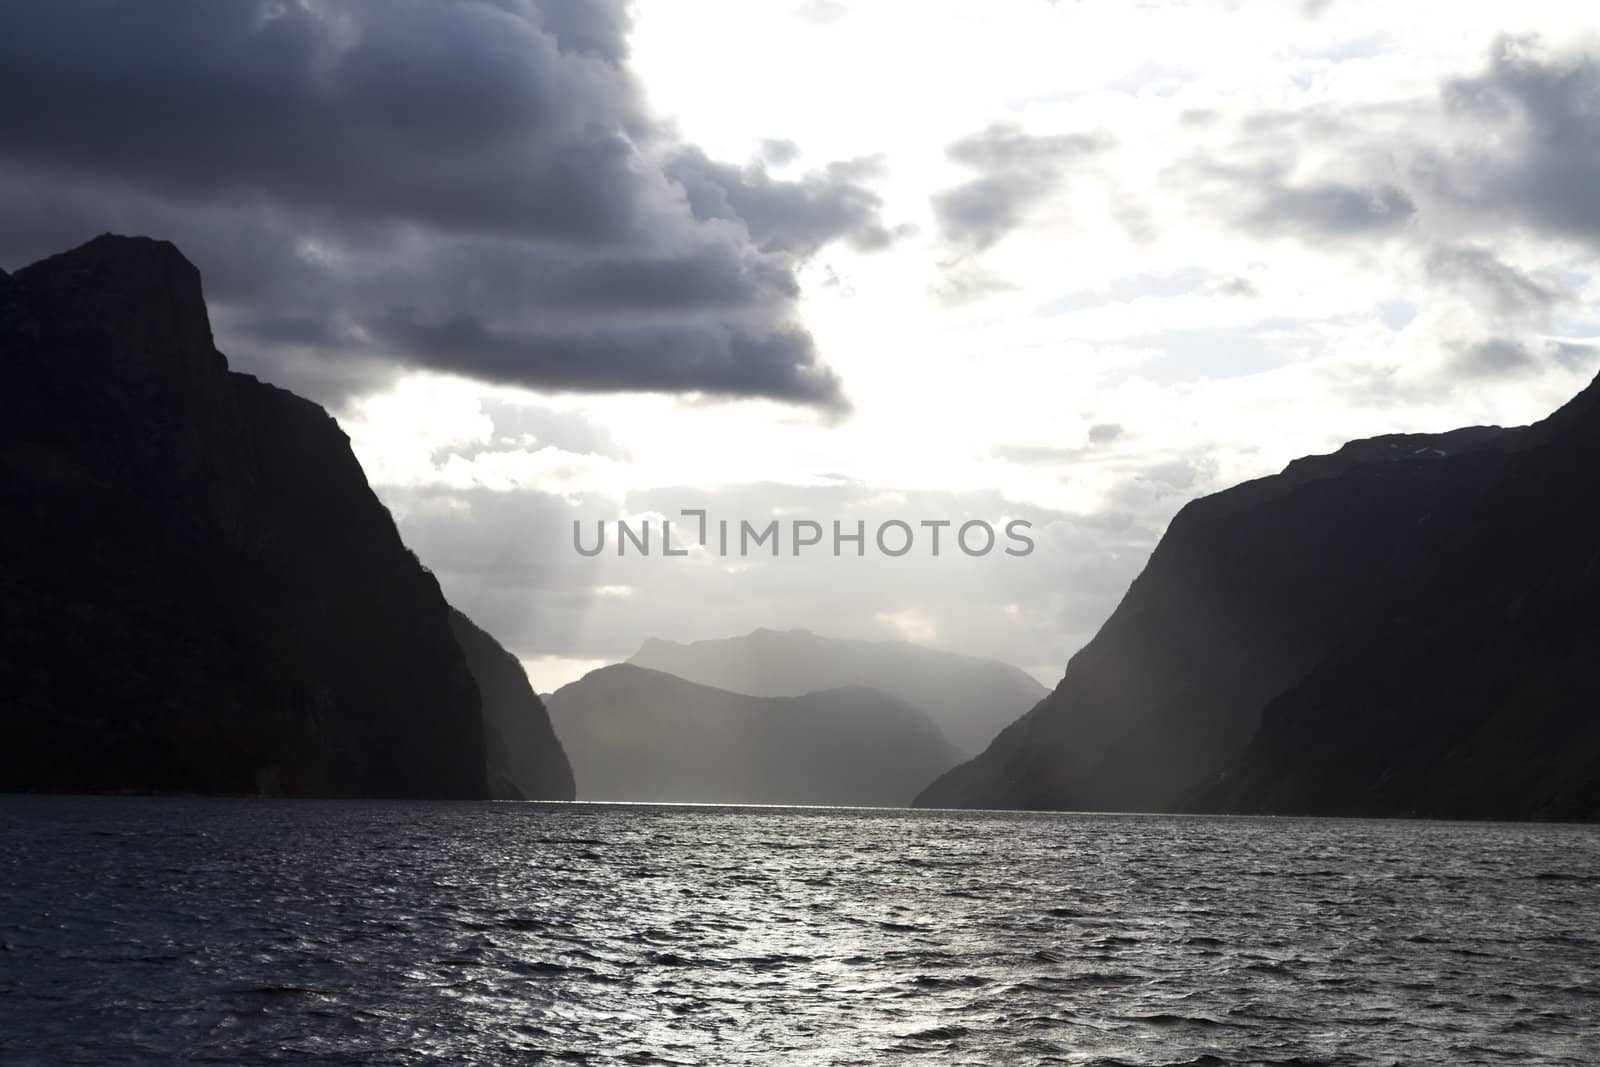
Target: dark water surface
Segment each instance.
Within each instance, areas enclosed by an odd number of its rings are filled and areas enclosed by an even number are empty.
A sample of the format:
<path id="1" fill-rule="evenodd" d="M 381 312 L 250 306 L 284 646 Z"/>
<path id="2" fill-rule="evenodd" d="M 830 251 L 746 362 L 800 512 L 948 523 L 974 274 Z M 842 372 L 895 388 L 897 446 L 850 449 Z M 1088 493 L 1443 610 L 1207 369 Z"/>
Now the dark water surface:
<path id="1" fill-rule="evenodd" d="M 0 797 L 0 1063 L 630 1063 L 1600 1064 L 1600 831 L 1593 827 L 572 805 L 442 804 Z"/>

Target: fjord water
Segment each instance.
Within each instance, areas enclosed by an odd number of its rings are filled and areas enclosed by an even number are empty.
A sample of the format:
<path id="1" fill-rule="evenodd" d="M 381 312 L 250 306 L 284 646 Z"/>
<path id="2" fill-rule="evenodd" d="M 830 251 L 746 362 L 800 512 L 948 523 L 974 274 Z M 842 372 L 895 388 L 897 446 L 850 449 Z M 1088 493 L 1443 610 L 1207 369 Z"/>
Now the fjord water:
<path id="1" fill-rule="evenodd" d="M 0 797 L 0 1063 L 614 1063 L 1593 1064 L 1600 1053 L 1600 828 L 1584 826 L 796 809 Z"/>

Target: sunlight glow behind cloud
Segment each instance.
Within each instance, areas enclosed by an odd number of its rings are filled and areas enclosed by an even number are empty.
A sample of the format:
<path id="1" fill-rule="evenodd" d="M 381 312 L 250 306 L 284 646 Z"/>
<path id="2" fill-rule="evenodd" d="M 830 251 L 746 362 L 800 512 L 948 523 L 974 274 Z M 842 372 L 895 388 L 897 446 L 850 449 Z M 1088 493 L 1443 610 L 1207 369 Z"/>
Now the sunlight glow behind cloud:
<path id="1" fill-rule="evenodd" d="M 51 192 L 17 198 L 7 255 L 55 240 L 55 223 L 166 229 L 205 270 L 219 345 L 246 368 L 333 403 L 371 479 L 451 596 L 554 684 L 562 670 L 628 655 L 645 637 L 713 638 L 763 625 L 933 641 L 1053 675 L 1107 614 L 1176 510 L 1189 499 L 1367 434 L 1529 421 L 1558 406 L 1600 368 L 1596 214 L 1594 114 L 1596 38 L 1570 3 L 1420 5 L 1002 0 L 992 4 L 871 0 L 821 7 L 789 0 L 639 0 L 625 42 L 621 6 L 601 4 L 593 27 L 554 27 L 537 2 L 475 8 L 439 47 L 480 57 L 457 86 L 478 117 L 464 129 L 437 122 L 348 42 L 286 37 L 288 54 L 337 59 L 367 115 L 434 150 L 455 136 L 472 141 L 455 166 L 371 178 L 380 195 L 350 196 L 342 174 L 256 173 L 257 207 L 228 215 L 208 191 L 173 187 L 155 152 L 114 180 L 14 114 L 0 189 L 37 189 L 39 173 L 61 169 Z M 882 506 L 894 497 L 931 508 L 1036 514 L 1042 546 L 1016 574 L 956 562 L 924 573 L 850 572 L 693 558 L 652 569 L 578 559 L 566 542 L 571 522 L 712 502 L 761 515 Z M 571 185 L 582 219 L 518 198 L 519 180 L 568 189 L 558 166 L 588 134 L 540 127 L 520 111 L 531 78 L 574 112 L 619 124 L 612 186 Z M 417 41 L 368 27 L 379 54 L 412 55 Z M 245 262 L 229 249 L 289 232 Z"/>

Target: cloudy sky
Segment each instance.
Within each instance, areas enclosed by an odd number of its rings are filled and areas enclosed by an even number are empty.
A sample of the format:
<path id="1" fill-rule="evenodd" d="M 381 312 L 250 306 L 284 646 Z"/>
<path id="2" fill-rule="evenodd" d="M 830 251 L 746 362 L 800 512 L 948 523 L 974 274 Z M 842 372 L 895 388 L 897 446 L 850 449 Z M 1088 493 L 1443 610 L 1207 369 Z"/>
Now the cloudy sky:
<path id="1" fill-rule="evenodd" d="M 0 3 L 0 264 L 9 270 L 108 230 L 171 238 L 203 271 L 218 345 L 236 367 L 314 397 L 339 416 L 377 489 L 450 598 L 517 652 L 542 690 L 632 652 L 645 637 L 715 638 L 770 625 L 855 637 L 900 637 L 1009 660 L 1051 682 L 1108 613 L 1182 503 L 1356 436 L 1537 419 L 1600 371 L 1600 46 L 1598 22 L 1567 1 L 1476 5 L 1325 0 L 998 0 L 971 2 L 759 0 L 19 3 Z M 572 549 L 572 522 L 672 517 L 702 507 L 714 520 L 1033 522 L 1032 555 L 801 556 L 582 557 Z"/>

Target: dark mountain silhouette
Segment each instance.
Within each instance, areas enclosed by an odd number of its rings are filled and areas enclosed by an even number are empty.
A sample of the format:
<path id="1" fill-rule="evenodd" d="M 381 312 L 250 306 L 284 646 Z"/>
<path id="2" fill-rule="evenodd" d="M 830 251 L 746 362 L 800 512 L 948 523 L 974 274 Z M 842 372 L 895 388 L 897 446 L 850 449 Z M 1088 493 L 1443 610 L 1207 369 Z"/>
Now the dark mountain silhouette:
<path id="1" fill-rule="evenodd" d="M 628 662 L 703 684 L 755 696 L 795 696 L 822 689 L 853 685 L 875 688 L 920 708 L 965 756 L 976 754 L 1004 727 L 1044 697 L 1048 690 L 1025 672 L 1000 662 L 949 653 L 898 641 L 851 641 L 826 638 L 807 631 L 760 629 L 740 637 L 683 644 L 651 638 Z"/>
<path id="2" fill-rule="evenodd" d="M 484 731 L 490 794 L 495 799 L 524 800 L 572 800 L 575 796 L 573 774 L 565 752 L 555 734 L 545 706 L 533 690 L 519 661 L 460 611 L 450 609 L 451 626 L 476 681 L 483 703 Z"/>
<path id="3" fill-rule="evenodd" d="M 334 420 L 312 402 L 230 370 L 212 340 L 198 272 L 170 243 L 105 236 L 0 280 L 0 789 L 444 797 L 487 795 L 481 700 L 437 582 L 407 550 Z"/>
<path id="4" fill-rule="evenodd" d="M 891 696 L 857 685 L 790 697 L 757 697 L 704 686 L 629 663 L 599 669 L 551 694 L 548 704 L 557 732 L 574 764 L 580 800 L 898 806 L 907 804 L 920 786 L 962 758 L 922 712 Z"/>
<path id="5" fill-rule="evenodd" d="M 1488 491 L 1436 525 L 1428 567 L 1360 631 L 1331 651 L 1310 673 L 1267 705 L 1259 729 L 1241 758 L 1189 805 L 1200 810 L 1460 817 L 1600 818 L 1600 384 L 1599 380 L 1555 416 L 1521 434 L 1522 447 Z"/>
<path id="6" fill-rule="evenodd" d="M 1182 510 L 1117 609 L 1046 700 L 1003 732 L 981 756 L 946 773 L 917 798 L 921 805 L 1108 810 L 1222 810 L 1500 815 L 1593 814 L 1597 763 L 1595 615 L 1592 609 L 1600 534 L 1594 500 L 1597 385 L 1545 422 L 1523 429 L 1475 428 L 1435 435 L 1398 435 L 1351 443 L 1335 454 L 1298 460 L 1281 473 L 1195 501 Z"/>

